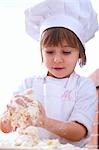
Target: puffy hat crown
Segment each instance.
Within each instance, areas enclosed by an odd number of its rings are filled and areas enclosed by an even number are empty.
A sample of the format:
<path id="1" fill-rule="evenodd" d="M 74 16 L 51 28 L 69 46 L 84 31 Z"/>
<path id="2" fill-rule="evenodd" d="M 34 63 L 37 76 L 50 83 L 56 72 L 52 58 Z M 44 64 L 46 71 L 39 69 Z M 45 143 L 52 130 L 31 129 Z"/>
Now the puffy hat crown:
<path id="1" fill-rule="evenodd" d="M 97 15 L 91 4 L 90 0 L 75 0 L 77 1 L 71 0 L 46 0 L 32 7 L 27 9 L 25 12 L 25 16 L 26 32 L 36 40 L 39 40 L 40 38 L 41 33 L 48 28 L 55 27 L 64 27 L 69 29 L 75 33 L 81 41 L 82 43 L 86 43 L 89 40 L 94 37 L 95 33 L 98 29 L 98 22 Z"/>

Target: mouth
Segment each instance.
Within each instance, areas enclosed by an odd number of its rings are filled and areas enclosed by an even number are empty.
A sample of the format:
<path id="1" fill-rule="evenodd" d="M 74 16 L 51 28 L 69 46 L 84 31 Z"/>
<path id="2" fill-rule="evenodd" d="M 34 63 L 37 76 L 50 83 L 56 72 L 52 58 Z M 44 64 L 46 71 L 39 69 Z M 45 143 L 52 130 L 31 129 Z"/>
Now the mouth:
<path id="1" fill-rule="evenodd" d="M 59 70 L 63 70 L 65 68 L 61 67 L 55 67 L 52 69 L 59 71 Z"/>

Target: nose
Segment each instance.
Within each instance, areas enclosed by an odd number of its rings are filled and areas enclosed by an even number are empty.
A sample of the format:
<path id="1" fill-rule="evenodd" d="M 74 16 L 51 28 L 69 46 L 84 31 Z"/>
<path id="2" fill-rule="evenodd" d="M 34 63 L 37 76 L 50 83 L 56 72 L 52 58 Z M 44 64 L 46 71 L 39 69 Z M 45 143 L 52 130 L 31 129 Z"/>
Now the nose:
<path id="1" fill-rule="evenodd" d="M 54 57 L 54 62 L 58 63 L 63 62 L 63 58 L 62 58 L 61 54 L 56 54 Z"/>

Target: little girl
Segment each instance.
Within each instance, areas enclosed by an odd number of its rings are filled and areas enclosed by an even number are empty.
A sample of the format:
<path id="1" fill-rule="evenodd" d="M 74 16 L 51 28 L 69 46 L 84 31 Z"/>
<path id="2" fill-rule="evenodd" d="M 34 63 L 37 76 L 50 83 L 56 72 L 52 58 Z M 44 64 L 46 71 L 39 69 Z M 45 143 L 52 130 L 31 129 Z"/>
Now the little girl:
<path id="1" fill-rule="evenodd" d="M 37 126 L 39 131 L 39 135 L 41 139 L 54 139 L 58 138 L 61 143 L 70 143 L 80 147 L 84 147 L 87 143 L 92 131 L 92 127 L 93 119 L 95 113 L 96 107 L 96 90 L 94 84 L 88 79 L 77 74 L 76 75 L 75 68 L 78 61 L 81 67 L 86 64 L 86 57 L 84 43 L 93 37 L 95 32 L 98 28 L 97 17 L 89 1 L 77 0 L 75 7 L 74 0 L 69 1 L 67 0 L 47 0 L 33 7 L 26 10 L 26 30 L 33 38 L 37 39 L 39 34 L 40 41 L 40 45 L 42 60 L 47 69 L 46 73 L 43 75 L 26 78 L 23 82 L 15 92 L 15 95 L 18 94 L 16 98 L 19 99 L 20 103 L 22 104 L 28 103 L 25 97 L 20 94 L 25 90 L 31 89 L 35 92 L 36 98 L 39 102 L 39 110 L 40 110 L 38 122 L 35 126 Z M 6 113 L 1 120 L 1 130 L 5 132 L 10 132 L 13 128 L 10 121 L 6 119 Z M 34 125 L 32 122 L 30 125 Z"/>

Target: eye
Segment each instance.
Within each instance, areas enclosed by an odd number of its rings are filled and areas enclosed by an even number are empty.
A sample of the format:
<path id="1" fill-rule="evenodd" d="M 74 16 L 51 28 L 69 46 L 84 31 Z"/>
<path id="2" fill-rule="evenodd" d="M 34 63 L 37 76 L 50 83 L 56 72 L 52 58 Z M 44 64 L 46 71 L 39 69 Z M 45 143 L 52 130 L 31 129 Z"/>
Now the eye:
<path id="1" fill-rule="evenodd" d="M 71 54 L 71 51 L 63 51 L 63 54 L 67 55 Z"/>
<path id="2" fill-rule="evenodd" d="M 47 54 L 53 54 L 55 52 L 51 51 L 46 51 Z"/>

